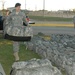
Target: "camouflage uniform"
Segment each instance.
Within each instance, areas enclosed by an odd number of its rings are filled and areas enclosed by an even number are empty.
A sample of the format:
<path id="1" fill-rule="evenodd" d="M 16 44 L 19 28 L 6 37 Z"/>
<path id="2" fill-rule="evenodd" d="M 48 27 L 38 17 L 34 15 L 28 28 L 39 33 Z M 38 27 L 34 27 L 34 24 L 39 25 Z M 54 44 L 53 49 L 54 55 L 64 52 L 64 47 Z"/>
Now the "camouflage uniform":
<path id="1" fill-rule="evenodd" d="M 16 11 L 14 11 L 7 17 L 6 22 L 6 24 L 14 26 L 22 26 L 23 25 L 23 21 L 27 26 L 28 24 L 27 20 L 26 22 L 26 17 L 24 13 L 20 11 L 21 12 L 16 13 Z M 14 52 L 18 52 L 19 50 L 19 42 L 17 42 L 13 41 L 13 50 Z"/>

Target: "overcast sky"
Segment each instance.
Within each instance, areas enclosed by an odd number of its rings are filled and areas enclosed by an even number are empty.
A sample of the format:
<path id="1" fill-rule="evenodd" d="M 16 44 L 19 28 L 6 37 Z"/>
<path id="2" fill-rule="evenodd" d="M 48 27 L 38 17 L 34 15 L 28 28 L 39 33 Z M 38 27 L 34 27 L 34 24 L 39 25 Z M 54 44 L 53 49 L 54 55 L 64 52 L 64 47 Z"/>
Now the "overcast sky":
<path id="1" fill-rule="evenodd" d="M 45 8 L 46 10 L 68 10 L 68 9 L 72 9 L 75 8 L 75 0 L 45 0 Z M 25 1 L 26 1 L 26 9 L 30 9 L 30 10 L 40 10 L 43 9 L 43 2 L 44 0 L 5 0 L 5 8 L 8 8 L 8 7 L 14 7 L 15 3 L 17 3 L 18 2 L 21 3 L 22 5 L 21 7 L 22 9 L 25 9 Z M 2 3 L 0 2 L 0 10 L 2 8 Z M 0 0 L 1 1 L 1 0 Z"/>

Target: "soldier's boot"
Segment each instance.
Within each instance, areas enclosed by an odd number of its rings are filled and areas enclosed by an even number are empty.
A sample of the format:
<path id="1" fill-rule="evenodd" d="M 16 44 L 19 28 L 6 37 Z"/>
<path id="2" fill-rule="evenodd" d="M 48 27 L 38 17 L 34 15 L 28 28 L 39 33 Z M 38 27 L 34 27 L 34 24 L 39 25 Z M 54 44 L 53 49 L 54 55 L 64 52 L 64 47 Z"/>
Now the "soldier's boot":
<path id="1" fill-rule="evenodd" d="M 14 53 L 15 61 L 19 61 L 19 57 L 18 52 L 16 52 Z"/>

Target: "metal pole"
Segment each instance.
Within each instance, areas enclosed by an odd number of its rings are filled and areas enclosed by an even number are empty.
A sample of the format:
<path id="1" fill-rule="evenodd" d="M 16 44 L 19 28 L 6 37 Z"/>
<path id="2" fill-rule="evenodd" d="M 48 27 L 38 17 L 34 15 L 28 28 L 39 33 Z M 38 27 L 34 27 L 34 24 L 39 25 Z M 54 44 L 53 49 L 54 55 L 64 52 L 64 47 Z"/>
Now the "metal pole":
<path id="1" fill-rule="evenodd" d="M 25 10 L 26 8 L 26 0 L 25 1 Z"/>
<path id="2" fill-rule="evenodd" d="M 0 1 L 2 4 L 2 9 L 4 9 L 4 2 L 5 4 L 4 0 Z"/>
<path id="3" fill-rule="evenodd" d="M 43 17 L 45 14 L 45 0 L 43 0 Z"/>
<path id="4" fill-rule="evenodd" d="M 1 3 L 2 1 L 2 10 L 4 16 L 4 9 L 5 1 L 4 0 L 0 1 Z"/>

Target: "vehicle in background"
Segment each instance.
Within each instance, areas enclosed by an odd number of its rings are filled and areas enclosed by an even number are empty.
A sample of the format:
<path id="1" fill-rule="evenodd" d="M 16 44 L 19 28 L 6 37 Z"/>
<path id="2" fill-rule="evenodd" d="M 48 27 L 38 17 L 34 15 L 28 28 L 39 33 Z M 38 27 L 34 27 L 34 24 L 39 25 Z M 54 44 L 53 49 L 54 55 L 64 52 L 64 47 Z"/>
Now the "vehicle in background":
<path id="1" fill-rule="evenodd" d="M 3 30 L 3 20 L 1 15 L 0 18 L 0 30 Z"/>
<path id="2" fill-rule="evenodd" d="M 30 20 L 29 16 L 26 16 L 26 20 L 30 23 L 28 24 L 35 24 L 35 23 L 31 18 Z"/>
<path id="3" fill-rule="evenodd" d="M 2 20 L 3 16 L 0 16 L 0 30 L 3 30 L 3 18 Z M 31 20 L 27 15 L 26 18 L 26 19 L 29 24 L 35 24 L 35 22 Z M 24 22 L 23 24 L 25 25 Z"/>

